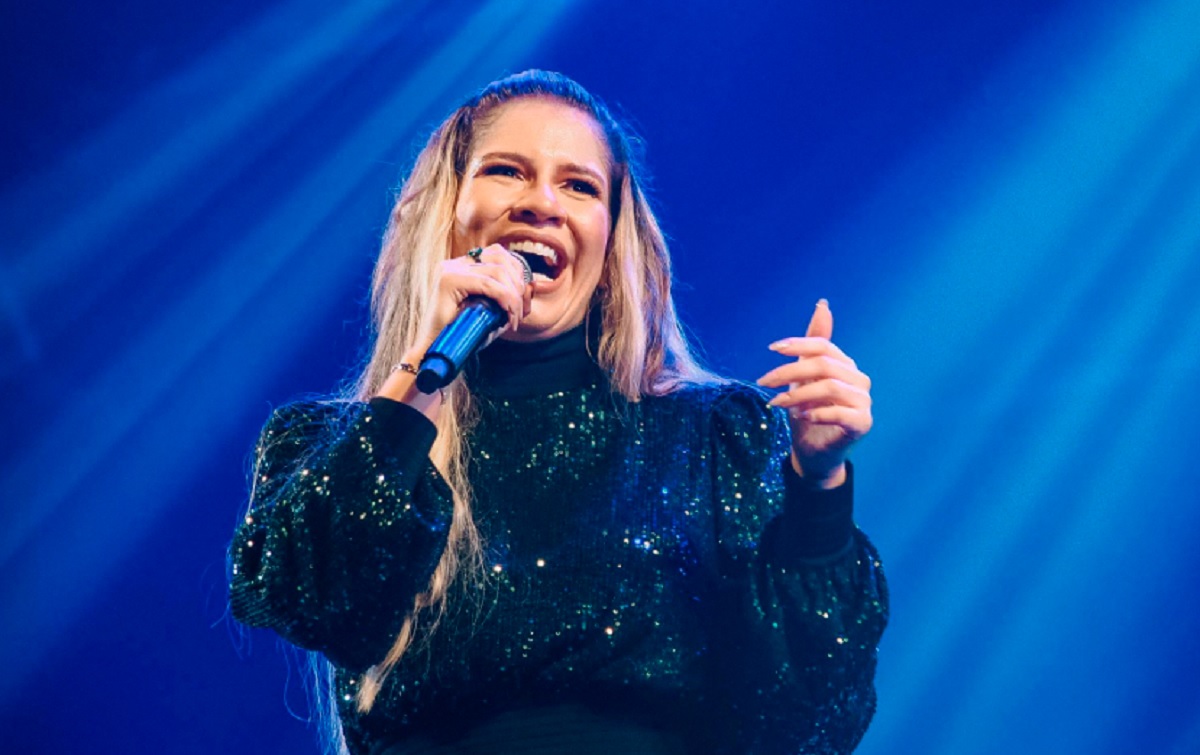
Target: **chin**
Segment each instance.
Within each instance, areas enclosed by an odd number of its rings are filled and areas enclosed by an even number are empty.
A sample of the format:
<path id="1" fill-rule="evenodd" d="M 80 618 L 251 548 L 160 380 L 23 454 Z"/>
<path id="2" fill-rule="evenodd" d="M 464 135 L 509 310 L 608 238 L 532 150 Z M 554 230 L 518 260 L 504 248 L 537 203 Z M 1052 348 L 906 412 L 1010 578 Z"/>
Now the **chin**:
<path id="1" fill-rule="evenodd" d="M 568 328 L 558 328 L 552 325 L 540 326 L 542 325 L 525 323 L 518 331 L 506 331 L 500 338 L 512 341 L 531 341 L 540 340 L 552 337 L 570 329 Z"/>
<path id="2" fill-rule="evenodd" d="M 554 313 L 538 312 L 536 298 L 532 312 L 522 323 L 518 331 L 506 331 L 502 337 L 508 340 L 519 341 L 528 341 L 539 340 L 552 337 L 568 331 L 577 326 L 582 320 L 582 316 L 573 319 L 565 313 Z"/>

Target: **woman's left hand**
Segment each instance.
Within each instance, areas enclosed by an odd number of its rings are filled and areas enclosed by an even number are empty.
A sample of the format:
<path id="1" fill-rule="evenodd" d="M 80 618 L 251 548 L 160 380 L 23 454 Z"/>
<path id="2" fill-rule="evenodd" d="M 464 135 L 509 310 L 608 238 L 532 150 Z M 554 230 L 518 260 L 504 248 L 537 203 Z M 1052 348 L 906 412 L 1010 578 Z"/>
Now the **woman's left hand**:
<path id="1" fill-rule="evenodd" d="M 822 299 L 817 305 L 804 337 L 785 338 L 770 345 L 771 350 L 797 359 L 767 372 L 756 382 L 765 387 L 788 387 L 768 403 L 787 409 L 792 439 L 792 464 L 798 473 L 817 487 L 828 488 L 836 487 L 845 481 L 845 460 L 848 449 L 872 427 L 870 380 L 845 353 L 832 343 L 833 317 L 826 300 Z"/>

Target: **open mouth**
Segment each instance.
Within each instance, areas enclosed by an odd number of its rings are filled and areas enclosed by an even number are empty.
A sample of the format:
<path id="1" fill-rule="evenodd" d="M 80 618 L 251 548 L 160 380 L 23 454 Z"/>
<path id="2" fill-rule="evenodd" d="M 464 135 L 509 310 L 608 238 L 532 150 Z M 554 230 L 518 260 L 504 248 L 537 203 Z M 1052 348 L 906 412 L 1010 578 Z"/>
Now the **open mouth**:
<path id="1" fill-rule="evenodd" d="M 554 249 L 539 242 L 522 240 L 505 244 L 508 250 L 518 254 L 527 261 L 533 274 L 534 280 L 554 280 L 560 275 L 565 265 L 565 259 Z"/>

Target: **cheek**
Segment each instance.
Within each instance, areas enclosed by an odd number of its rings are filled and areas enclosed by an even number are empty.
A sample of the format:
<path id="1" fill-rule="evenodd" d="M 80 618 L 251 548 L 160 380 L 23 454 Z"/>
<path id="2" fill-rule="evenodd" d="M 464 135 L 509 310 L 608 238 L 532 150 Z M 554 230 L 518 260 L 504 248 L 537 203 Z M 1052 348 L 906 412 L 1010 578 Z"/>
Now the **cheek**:
<path id="1" fill-rule="evenodd" d="M 454 223 L 452 238 L 452 256 L 459 256 L 465 254 L 467 250 L 477 245 L 485 234 L 485 230 L 489 223 L 485 209 L 474 198 L 466 197 L 460 199 L 455 208 Z"/>
<path id="2" fill-rule="evenodd" d="M 477 202 L 470 198 L 462 198 L 457 204 L 455 210 L 455 224 L 457 229 L 461 232 L 469 231 L 473 228 L 477 227 L 480 221 L 481 214 L 478 207 Z"/>
<path id="3" fill-rule="evenodd" d="M 611 225 L 606 209 L 597 213 L 590 219 L 586 231 L 590 248 L 597 253 L 601 261 L 607 250 L 611 234 Z"/>
<path id="4" fill-rule="evenodd" d="M 582 278 L 592 288 L 599 285 L 603 277 L 604 264 L 608 249 L 609 234 L 606 223 L 599 223 L 589 235 L 589 240 Z"/>
<path id="5" fill-rule="evenodd" d="M 463 232 L 468 232 L 485 227 L 497 217 L 499 202 L 493 192 L 489 192 L 486 186 L 480 185 L 473 182 L 468 182 L 461 187 L 459 196 L 455 206 L 455 214 L 456 228 Z"/>

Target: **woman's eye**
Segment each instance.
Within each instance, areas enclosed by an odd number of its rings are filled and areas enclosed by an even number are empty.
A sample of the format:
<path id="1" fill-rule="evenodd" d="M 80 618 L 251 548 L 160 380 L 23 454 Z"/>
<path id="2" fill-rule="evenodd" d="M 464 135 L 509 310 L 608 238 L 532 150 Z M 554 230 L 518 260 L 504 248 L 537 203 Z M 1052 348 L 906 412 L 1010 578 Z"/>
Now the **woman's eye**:
<path id="1" fill-rule="evenodd" d="M 599 188 L 592 182 L 580 179 L 573 179 L 568 182 L 568 188 L 572 191 L 595 197 L 599 196 L 600 192 Z"/>
<path id="2" fill-rule="evenodd" d="M 513 177 L 518 177 L 520 173 L 518 168 L 511 165 L 499 164 L 486 166 L 483 171 L 483 175 Z"/>

